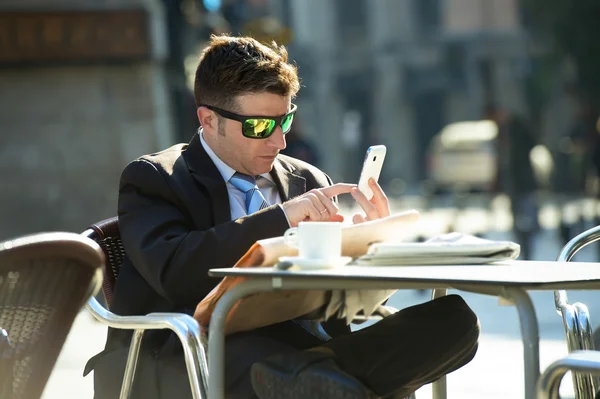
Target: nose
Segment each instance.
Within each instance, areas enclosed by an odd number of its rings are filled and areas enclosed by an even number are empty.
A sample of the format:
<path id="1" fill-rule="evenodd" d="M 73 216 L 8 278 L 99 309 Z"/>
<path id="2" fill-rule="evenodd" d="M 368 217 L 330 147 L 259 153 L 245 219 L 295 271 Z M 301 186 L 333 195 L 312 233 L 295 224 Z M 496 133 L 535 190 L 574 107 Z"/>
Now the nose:
<path id="1" fill-rule="evenodd" d="M 267 139 L 268 144 L 273 147 L 275 147 L 279 150 L 282 150 L 286 148 L 286 141 L 285 137 L 281 128 L 281 126 L 278 126 L 271 136 Z"/>

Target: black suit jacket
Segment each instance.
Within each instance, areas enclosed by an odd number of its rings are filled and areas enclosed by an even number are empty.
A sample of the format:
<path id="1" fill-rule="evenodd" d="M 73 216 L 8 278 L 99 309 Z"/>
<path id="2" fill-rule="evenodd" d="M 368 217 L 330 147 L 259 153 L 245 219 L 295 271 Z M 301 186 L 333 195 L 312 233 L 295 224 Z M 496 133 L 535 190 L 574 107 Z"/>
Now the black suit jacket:
<path id="1" fill-rule="evenodd" d="M 218 170 L 202 146 L 198 134 L 187 144 L 179 144 L 158 153 L 143 156 L 129 164 L 122 173 L 119 192 L 118 211 L 120 232 L 127 257 L 122 267 L 116 285 L 110 311 L 120 315 L 142 315 L 153 312 L 183 312 L 191 315 L 200 301 L 217 285 L 220 279 L 210 278 L 207 273 L 210 268 L 231 267 L 257 240 L 282 235 L 289 226 L 285 215 L 280 205 L 273 205 L 251 215 L 235 220 L 230 220 L 230 206 L 226 184 Z M 283 202 L 312 189 L 330 185 L 331 181 L 327 175 L 309 164 L 280 154 L 271 172 Z M 307 334 L 293 321 L 262 328 L 260 333 L 284 341 L 293 343 Z M 172 332 L 165 330 L 153 330 L 146 333 L 142 348 L 158 355 Z M 109 329 L 105 353 L 129 345 L 132 331 Z M 325 323 L 325 329 L 333 336 L 349 332 L 348 327 L 340 320 Z"/>

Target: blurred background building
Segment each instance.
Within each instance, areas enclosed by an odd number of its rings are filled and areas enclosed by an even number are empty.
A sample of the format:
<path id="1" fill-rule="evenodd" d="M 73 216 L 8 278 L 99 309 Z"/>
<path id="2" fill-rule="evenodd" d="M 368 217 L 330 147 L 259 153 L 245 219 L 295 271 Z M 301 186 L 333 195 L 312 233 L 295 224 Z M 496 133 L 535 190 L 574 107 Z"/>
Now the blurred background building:
<path id="1" fill-rule="evenodd" d="M 295 32 L 291 47 L 306 87 L 300 95 L 302 118 L 310 121 L 308 128 L 311 137 L 323 137 L 322 146 L 330 153 L 323 168 L 339 179 L 355 181 L 360 171 L 360 158 L 368 145 L 382 143 L 388 146 L 390 157 L 386 160 L 384 180 L 398 178 L 411 185 L 425 178 L 427 147 L 430 141 L 448 122 L 481 118 L 483 104 L 488 99 L 503 100 L 520 109 L 525 108 L 524 80 L 529 59 L 526 36 L 521 24 L 517 0 L 387 0 L 371 2 L 362 0 L 313 1 L 289 0 L 272 3 L 277 16 Z M 353 140 L 351 124 L 353 119 L 357 120 L 360 139 Z M 332 132 L 325 136 L 320 135 L 323 131 Z"/>
<path id="2" fill-rule="evenodd" d="M 119 174 L 127 162 L 136 157 L 190 139 L 198 126 L 191 87 L 199 52 L 211 33 L 243 34 L 287 45 L 292 59 L 298 64 L 303 86 L 297 99 L 299 110 L 289 151 L 311 160 L 337 180 L 357 181 L 366 147 L 375 143 L 389 146 L 381 182 L 390 196 L 421 194 L 432 178 L 432 167 L 442 165 L 433 145 L 443 128 L 451 123 L 483 119 L 485 105 L 492 102 L 528 120 L 539 141 L 556 162 L 564 152 L 564 138 L 581 115 L 582 102 L 575 84 L 578 60 L 557 47 L 539 27 L 544 25 L 533 11 L 550 9 L 536 0 L 65 0 L 5 0 L 0 3 L 0 187 L 0 236 L 6 237 L 27 232 L 56 229 L 80 231 L 91 222 L 115 214 Z M 574 150 L 567 153 L 568 162 L 574 163 Z"/>
<path id="3" fill-rule="evenodd" d="M 190 139 L 198 127 L 191 84 L 199 53 L 212 33 L 241 34 L 286 45 L 304 83 L 297 99 L 299 110 L 285 151 L 319 166 L 336 181 L 357 182 L 367 146 L 384 143 L 389 149 L 380 181 L 388 195 L 393 212 L 418 208 L 422 220 L 401 235 L 416 242 L 451 230 L 520 243 L 523 259 L 553 260 L 568 239 L 599 222 L 600 123 L 600 0 L 0 0 L 0 241 L 28 233 L 55 230 L 77 231 L 116 214 L 119 176 L 126 164 L 135 158 Z M 463 294 L 482 321 L 482 343 L 475 361 L 449 378 L 449 391 L 463 398 L 521 398 L 520 333 L 513 308 L 496 306 L 495 298 Z M 106 330 L 83 315 L 71 336 L 74 341 L 55 370 L 54 385 L 45 398 L 91 397 L 92 379 L 80 377 L 86 360 L 103 348 Z M 542 367 L 565 353 L 563 328 L 550 292 L 533 296 L 541 328 Z M 427 299 L 403 290 L 390 303 L 401 308 Z M 598 293 L 577 293 L 576 299 L 588 305 L 596 321 Z M 600 251 L 589 249 L 574 260 L 599 261 Z M 339 204 L 345 215 L 358 210 L 353 199 Z"/>

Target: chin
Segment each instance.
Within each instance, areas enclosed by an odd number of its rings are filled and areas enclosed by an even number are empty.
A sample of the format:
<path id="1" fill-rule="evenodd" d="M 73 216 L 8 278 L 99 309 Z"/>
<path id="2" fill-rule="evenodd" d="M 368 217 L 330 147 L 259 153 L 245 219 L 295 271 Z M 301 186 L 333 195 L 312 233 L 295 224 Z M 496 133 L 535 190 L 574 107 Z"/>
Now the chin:
<path id="1" fill-rule="evenodd" d="M 255 175 L 261 175 L 259 174 L 269 173 L 273 168 L 274 160 L 267 161 L 263 160 L 262 160 L 256 164 Z"/>

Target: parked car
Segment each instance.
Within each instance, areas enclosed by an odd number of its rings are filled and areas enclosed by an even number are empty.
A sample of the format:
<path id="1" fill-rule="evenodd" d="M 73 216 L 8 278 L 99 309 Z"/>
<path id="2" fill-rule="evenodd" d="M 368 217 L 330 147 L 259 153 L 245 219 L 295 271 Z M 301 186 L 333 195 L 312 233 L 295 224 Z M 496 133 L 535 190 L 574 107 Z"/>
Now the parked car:
<path id="1" fill-rule="evenodd" d="M 498 127 L 493 121 L 485 120 L 478 121 L 466 121 L 449 124 L 442 129 L 431 141 L 427 151 L 427 176 L 429 188 L 435 192 L 446 192 L 458 189 L 471 192 L 488 192 L 492 190 L 495 183 L 497 171 L 495 140 L 498 134 Z"/>

